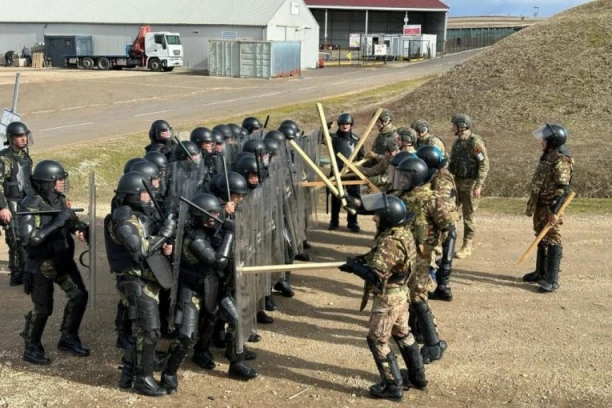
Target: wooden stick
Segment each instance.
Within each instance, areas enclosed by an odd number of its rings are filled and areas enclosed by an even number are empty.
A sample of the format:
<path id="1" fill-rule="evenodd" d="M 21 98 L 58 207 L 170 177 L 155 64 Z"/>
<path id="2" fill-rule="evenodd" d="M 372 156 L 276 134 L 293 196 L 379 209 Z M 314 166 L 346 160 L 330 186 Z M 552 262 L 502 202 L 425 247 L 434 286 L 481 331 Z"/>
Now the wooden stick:
<path id="1" fill-rule="evenodd" d="M 310 182 L 306 181 L 308 182 L 303 182 L 299 183 L 299 186 L 304 187 L 314 187 L 316 188 L 325 187 L 325 183 L 321 181 L 314 181 Z M 368 183 L 362 180 L 343 180 L 343 185 L 364 185 Z"/>
<path id="2" fill-rule="evenodd" d="M 331 138 L 324 113 L 323 108 L 321 103 L 316 103 L 316 106 L 320 119 L 326 146 L 329 153 L 329 157 L 338 192 L 339 194 L 338 198 L 340 199 L 342 205 L 346 210 L 352 214 L 357 212 L 353 209 L 348 207 L 348 203 L 345 196 L 345 192 L 342 183 L 341 177 L 338 168 L 336 160 L 336 155 L 333 148 Z"/>
<path id="3" fill-rule="evenodd" d="M 279 265 L 248 266 L 242 268 L 242 273 L 245 274 L 268 273 L 272 273 L 288 271 L 302 271 L 306 270 L 329 269 L 336 269 L 346 262 L 320 262 L 318 263 L 285 264 Z"/>
<path id="4" fill-rule="evenodd" d="M 348 159 L 351 162 L 353 162 L 359 151 L 369 136 L 371 132 L 383 110 L 383 108 L 379 108 L 375 113 L 367 127 L 365 132 L 359 141 L 354 150 L 351 154 Z M 341 174 L 346 174 L 348 171 L 346 167 Z"/>
<path id="5" fill-rule="evenodd" d="M 340 153 L 339 152 L 338 156 L 351 171 L 360 178 L 367 183 L 371 190 L 375 193 L 379 193 L 382 191 L 374 184 L 361 172 L 348 159 Z"/>
<path id="6" fill-rule="evenodd" d="M 308 387 L 301 391 L 300 391 L 292 396 L 287 399 L 290 400 L 291 400 L 299 396 L 308 391 L 312 387 Z"/>
<path id="7" fill-rule="evenodd" d="M 356 166 L 361 166 L 370 159 L 368 158 L 364 158 L 366 159 L 363 159 L 353 163 Z M 341 176 L 345 175 L 348 171 L 348 168 L 345 167 L 341 172 Z M 328 179 L 331 181 L 335 181 L 335 176 L 334 178 L 333 176 Z M 344 181 L 343 179 L 343 184 L 347 184 Z"/>
<path id="8" fill-rule="evenodd" d="M 552 227 L 553 226 L 549 221 L 532 243 L 527 250 L 519 260 L 517 265 L 522 265 L 526 261 L 537 246 Z M 561 217 L 570 203 L 575 197 L 575 192 L 570 192 L 567 198 L 559 210 L 556 215 L 559 217 Z"/>
<path id="9" fill-rule="evenodd" d="M 301 148 L 294 140 L 288 140 L 289 144 L 315 172 L 321 179 L 333 194 L 337 197 L 339 197 L 339 193 L 335 185 L 334 186 L 320 169 Z"/>

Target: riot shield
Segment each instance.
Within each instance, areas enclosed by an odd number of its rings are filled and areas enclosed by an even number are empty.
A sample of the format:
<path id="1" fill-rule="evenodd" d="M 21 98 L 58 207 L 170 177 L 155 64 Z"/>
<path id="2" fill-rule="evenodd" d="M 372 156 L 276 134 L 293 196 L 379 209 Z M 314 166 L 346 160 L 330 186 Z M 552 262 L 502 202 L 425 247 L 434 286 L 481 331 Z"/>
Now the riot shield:
<path id="1" fill-rule="evenodd" d="M 96 259 L 97 249 L 96 244 L 97 240 L 96 238 L 97 232 L 96 225 L 97 221 L 96 212 L 96 186 L 95 173 L 92 171 L 89 175 L 89 224 L 88 243 L 89 247 L 88 254 L 88 289 L 90 302 L 92 310 L 95 310 L 96 306 Z"/>
<path id="2" fill-rule="evenodd" d="M 174 328 L 174 320 L 176 308 L 176 302 L 178 294 L 179 278 L 182 251 L 182 247 L 185 235 L 185 227 L 189 221 L 188 210 L 188 206 L 185 202 L 180 201 L 178 212 L 177 227 L 173 251 L 172 264 L 172 285 L 170 291 L 170 304 L 169 315 L 167 321 L 169 325 L 168 330 L 171 332 Z"/>

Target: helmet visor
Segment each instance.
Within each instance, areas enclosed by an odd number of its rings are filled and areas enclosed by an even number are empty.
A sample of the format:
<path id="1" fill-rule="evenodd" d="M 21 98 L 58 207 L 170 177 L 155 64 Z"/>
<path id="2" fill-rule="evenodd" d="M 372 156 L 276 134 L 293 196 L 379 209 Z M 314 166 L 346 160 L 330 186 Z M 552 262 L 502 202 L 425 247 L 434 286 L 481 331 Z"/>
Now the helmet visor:
<path id="1" fill-rule="evenodd" d="M 376 211 L 388 207 L 387 195 L 384 193 L 375 193 L 373 194 L 369 194 L 361 197 L 361 201 L 363 206 L 366 211 Z"/>
<path id="2" fill-rule="evenodd" d="M 539 128 L 532 132 L 533 137 L 540 142 L 546 140 L 546 138 L 550 136 L 552 132 L 551 131 L 550 127 L 547 123 Z"/>
<path id="3" fill-rule="evenodd" d="M 394 181 L 393 185 L 393 189 L 398 191 L 409 190 L 412 185 L 412 180 L 414 175 L 413 173 L 405 172 L 396 169 Z"/>

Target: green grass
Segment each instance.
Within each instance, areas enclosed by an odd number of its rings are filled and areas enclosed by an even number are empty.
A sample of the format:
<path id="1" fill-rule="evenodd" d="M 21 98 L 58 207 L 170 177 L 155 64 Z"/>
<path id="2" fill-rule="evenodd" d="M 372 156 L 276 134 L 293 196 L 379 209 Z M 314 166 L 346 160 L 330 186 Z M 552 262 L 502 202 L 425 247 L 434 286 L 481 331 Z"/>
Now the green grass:
<path id="1" fill-rule="evenodd" d="M 480 210 L 486 213 L 510 215 L 524 215 L 527 198 L 484 197 L 483 197 L 480 202 Z M 567 210 L 567 214 L 612 215 L 612 199 L 600 198 L 577 198 L 572 201 Z"/>

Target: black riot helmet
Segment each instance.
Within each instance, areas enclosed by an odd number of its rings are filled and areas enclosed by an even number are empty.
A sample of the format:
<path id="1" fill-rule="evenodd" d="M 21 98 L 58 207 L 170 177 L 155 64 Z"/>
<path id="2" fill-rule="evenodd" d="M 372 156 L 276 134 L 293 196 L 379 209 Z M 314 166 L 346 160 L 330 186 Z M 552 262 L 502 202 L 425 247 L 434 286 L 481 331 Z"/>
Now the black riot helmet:
<path id="1" fill-rule="evenodd" d="M 275 140 L 280 144 L 281 144 L 285 143 L 286 139 L 285 134 L 282 132 L 278 130 L 274 130 L 267 132 L 264 138 L 264 143 L 266 139 L 271 139 Z"/>
<path id="2" fill-rule="evenodd" d="M 131 171 L 122 176 L 119 181 L 115 192 L 123 198 L 123 203 L 141 206 L 146 206 L 150 205 L 151 201 L 141 201 L 141 193 L 146 191 L 143 182 L 147 182 L 147 175 L 139 172 Z"/>
<path id="3" fill-rule="evenodd" d="M 259 120 L 257 118 L 253 117 L 248 117 L 244 119 L 242 123 L 242 127 L 246 129 L 248 132 L 250 134 L 259 130 L 263 127 Z"/>
<path id="4" fill-rule="evenodd" d="M 190 141 L 182 141 L 174 147 L 175 151 L 175 156 L 178 161 L 183 161 L 190 160 L 187 154 L 189 154 L 192 158 L 201 154 L 199 147 L 194 143 Z"/>
<path id="5" fill-rule="evenodd" d="M 213 130 L 212 134 L 213 136 L 213 140 L 215 144 L 224 144 L 226 139 L 220 132 Z"/>
<path id="6" fill-rule="evenodd" d="M 291 140 L 295 139 L 298 135 L 298 134 L 292 126 L 288 125 L 284 124 L 286 125 L 281 125 L 278 129 L 278 131 L 282 132 L 287 140 Z"/>
<path id="7" fill-rule="evenodd" d="M 138 158 L 134 158 L 130 159 L 124 164 L 123 173 L 124 174 L 128 173 L 131 169 L 133 165 L 137 163 L 142 161 L 142 162 L 146 161 L 146 159 L 137 157 Z M 164 155 L 162 153 L 156 152 L 154 152 L 160 154 Z"/>
<path id="8" fill-rule="evenodd" d="M 376 211 L 379 217 L 379 229 L 388 229 L 400 225 L 405 222 L 407 215 L 407 210 L 404 202 L 399 197 L 388 195 L 387 198 L 387 206 Z"/>
<path id="9" fill-rule="evenodd" d="M 419 148 L 415 155 L 426 163 L 429 169 L 437 169 L 441 168 L 444 163 L 445 165 L 446 159 L 439 148 L 435 146 L 430 145 L 426 145 Z"/>
<path id="10" fill-rule="evenodd" d="M 168 122 L 164 120 L 155 120 L 151 125 L 149 132 L 149 137 L 152 142 L 163 142 L 170 139 L 172 136 L 172 128 Z"/>
<path id="11" fill-rule="evenodd" d="M 196 205 L 219 219 L 223 220 L 224 214 L 223 206 L 219 200 L 215 195 L 208 193 L 200 193 L 193 197 L 191 201 Z M 189 213 L 197 224 L 207 224 L 211 220 L 210 216 L 197 209 L 192 206 L 189 206 Z"/>
<path id="12" fill-rule="evenodd" d="M 352 116 L 348 113 L 342 113 L 337 119 L 337 124 L 340 125 L 345 124 L 354 125 L 354 120 Z"/>
<path id="13" fill-rule="evenodd" d="M 540 141 L 546 140 L 547 148 L 559 148 L 564 145 L 567 141 L 568 137 L 568 133 L 566 129 L 560 125 L 552 124 L 545 124 L 533 132 L 532 133 L 534 137 Z"/>
<path id="14" fill-rule="evenodd" d="M 248 130 L 242 127 L 240 129 L 240 133 L 239 140 L 241 141 L 249 135 L 249 134 Z"/>
<path id="15" fill-rule="evenodd" d="M 31 133 L 27 127 L 23 122 L 11 122 L 6 128 L 6 138 L 5 145 L 13 145 L 13 138 L 21 136 L 26 136 L 27 142 L 26 147 L 33 144 L 33 138 Z"/>
<path id="16" fill-rule="evenodd" d="M 143 158 L 147 161 L 152 163 L 156 165 L 160 171 L 160 172 L 164 173 L 167 169 L 169 164 L 166 156 L 159 152 L 151 151 L 146 153 Z"/>
<path id="17" fill-rule="evenodd" d="M 299 133 L 301 132 L 299 127 L 295 121 L 291 120 L 286 120 L 282 122 L 280 126 L 288 125 L 289 126 L 293 128 L 294 128 L 296 136 L 297 135 L 301 134 Z"/>
<path id="18" fill-rule="evenodd" d="M 154 164 L 150 162 L 144 160 L 136 163 L 131 167 L 130 171 L 134 171 L 139 172 L 144 174 L 148 177 L 148 181 L 151 182 L 155 179 L 160 179 L 161 176 L 159 168 Z"/>
<path id="19" fill-rule="evenodd" d="M 251 191 L 248 187 L 246 179 L 240 174 L 232 171 L 228 173 L 227 178 L 228 183 L 229 181 L 229 188 L 230 194 L 245 195 Z M 220 177 L 217 186 L 219 193 L 220 198 L 224 201 L 228 202 L 232 198 L 227 196 L 228 189 L 228 185 L 225 177 Z"/>
<path id="20" fill-rule="evenodd" d="M 190 135 L 190 141 L 200 148 L 204 142 L 208 142 L 213 143 L 213 135 L 211 130 L 205 127 L 198 127 L 193 129 Z"/>
<path id="21" fill-rule="evenodd" d="M 259 175 L 257 160 L 254 154 L 244 155 L 237 163 L 236 166 L 236 172 L 240 173 L 247 181 L 248 187 L 252 189 L 256 188 L 258 184 L 253 184 L 249 183 L 249 174 Z"/>
<path id="22" fill-rule="evenodd" d="M 242 136 L 242 127 L 236 124 L 232 123 L 226 125 L 231 129 L 233 137 L 233 138 L 237 139 L 240 139 Z"/>
<path id="23" fill-rule="evenodd" d="M 211 177 L 209 190 L 211 194 L 213 194 L 218 197 L 220 196 L 220 191 L 218 188 L 219 184 L 220 186 L 221 179 L 225 177 L 225 173 L 218 173 Z"/>
<path id="24" fill-rule="evenodd" d="M 232 129 L 228 126 L 224 124 L 219 124 L 214 127 L 213 130 L 218 132 L 222 135 L 224 139 L 230 139 L 233 137 L 233 133 Z"/>
<path id="25" fill-rule="evenodd" d="M 59 162 L 52 160 L 43 160 L 35 166 L 31 176 L 32 184 L 40 190 L 39 193 L 46 193 L 54 191 L 55 192 L 65 193 L 69 191 L 68 174 Z M 58 189 L 56 185 L 56 180 L 63 180 L 64 182 L 62 187 Z"/>
<path id="26" fill-rule="evenodd" d="M 405 151 L 400 151 L 390 160 L 389 164 L 392 166 L 397 167 L 400 163 L 408 158 L 411 158 L 416 157 L 414 153 L 409 152 Z"/>
<path id="27" fill-rule="evenodd" d="M 422 160 L 416 157 L 403 160 L 397 167 L 396 171 L 397 171 L 400 177 L 400 188 L 405 191 L 409 191 L 416 187 L 424 185 L 427 181 L 431 174 L 426 163 Z"/>
<path id="28" fill-rule="evenodd" d="M 277 155 L 281 145 L 280 144 L 276 139 L 270 138 L 264 138 L 263 142 L 265 145 L 266 149 L 271 156 L 273 156 Z"/>
<path id="29" fill-rule="evenodd" d="M 269 153 L 265 145 L 262 140 L 256 139 L 251 139 L 243 143 L 242 149 L 243 152 L 248 152 L 252 153 L 257 156 L 263 166 L 267 167 L 269 163 Z"/>

